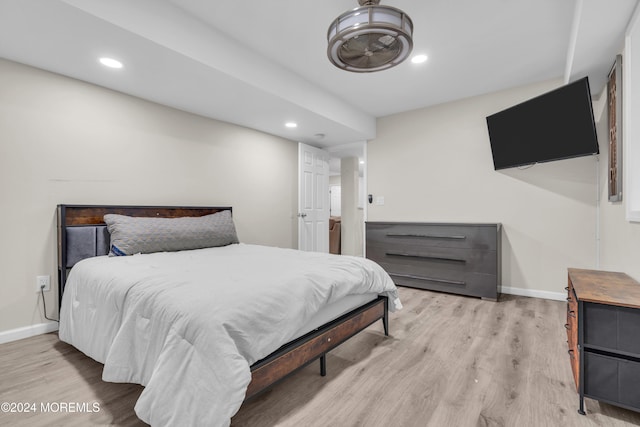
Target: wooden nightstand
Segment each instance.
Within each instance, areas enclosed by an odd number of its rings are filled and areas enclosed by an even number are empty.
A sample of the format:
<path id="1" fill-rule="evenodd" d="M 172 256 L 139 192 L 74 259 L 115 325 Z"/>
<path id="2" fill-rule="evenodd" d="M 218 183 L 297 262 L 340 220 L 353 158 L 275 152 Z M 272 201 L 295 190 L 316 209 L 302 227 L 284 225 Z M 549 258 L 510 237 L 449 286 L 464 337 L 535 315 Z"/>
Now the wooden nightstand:
<path id="1" fill-rule="evenodd" d="M 571 364 L 579 396 L 579 413 L 584 414 L 584 397 L 590 398 L 640 412 L 640 283 L 623 273 L 576 269 L 568 269 L 567 325 L 566 323 Z"/>

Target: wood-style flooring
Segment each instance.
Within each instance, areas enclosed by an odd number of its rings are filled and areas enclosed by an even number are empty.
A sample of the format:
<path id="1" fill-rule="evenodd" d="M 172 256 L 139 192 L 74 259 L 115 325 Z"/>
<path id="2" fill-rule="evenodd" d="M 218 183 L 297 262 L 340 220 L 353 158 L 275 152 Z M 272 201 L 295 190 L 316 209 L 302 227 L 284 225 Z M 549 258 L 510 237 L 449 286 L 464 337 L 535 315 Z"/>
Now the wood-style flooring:
<path id="1" fill-rule="evenodd" d="M 327 355 L 327 377 L 319 376 L 319 363 L 313 363 L 243 405 L 231 422 L 234 427 L 299 426 L 432 426 L 436 427 L 457 426 L 640 426 L 640 414 L 588 399 L 586 403 L 587 417 L 576 413 L 578 401 L 568 359 L 565 328 L 566 305 L 562 302 L 505 295 L 496 302 L 400 287 L 404 309 L 390 316 L 390 337 L 384 337 L 380 321 Z M 11 343 L 0 345 L 0 402 L 22 402 L 26 403 L 59 402 L 98 403 L 100 411 L 91 413 L 0 413 L 0 426 L 86 426 L 97 425 L 142 426 L 133 409 L 142 386 L 101 382 L 102 366 L 58 339 L 56 334 L 48 334 Z"/>

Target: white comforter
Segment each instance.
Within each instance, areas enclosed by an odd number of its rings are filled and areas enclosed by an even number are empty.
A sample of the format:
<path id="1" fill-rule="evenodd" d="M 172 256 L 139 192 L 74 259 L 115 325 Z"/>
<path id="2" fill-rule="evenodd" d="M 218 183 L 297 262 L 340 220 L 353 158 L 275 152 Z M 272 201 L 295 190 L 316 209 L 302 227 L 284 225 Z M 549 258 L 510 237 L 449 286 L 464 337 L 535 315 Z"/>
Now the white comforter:
<path id="1" fill-rule="evenodd" d="M 395 286 L 389 276 L 375 263 L 363 258 L 331 255 L 235 243 L 226 247 L 122 257 L 97 257 L 81 261 L 71 271 L 66 286 L 61 309 L 59 337 L 104 365 L 103 377 L 104 381 L 138 383 L 146 386 L 135 406 L 136 415 L 153 426 L 226 426 L 242 404 L 251 377 L 250 365 L 268 355 L 290 339 L 301 326 L 322 307 L 346 295 L 375 292 L 389 296 L 391 310 L 401 307 Z"/>

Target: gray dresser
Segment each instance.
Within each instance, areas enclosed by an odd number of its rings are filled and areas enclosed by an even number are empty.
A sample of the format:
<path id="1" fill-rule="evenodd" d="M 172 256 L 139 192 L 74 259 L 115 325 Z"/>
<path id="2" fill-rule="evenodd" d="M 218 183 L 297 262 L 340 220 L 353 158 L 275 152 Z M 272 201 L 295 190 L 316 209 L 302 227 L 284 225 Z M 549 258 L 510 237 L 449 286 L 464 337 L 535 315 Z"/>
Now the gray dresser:
<path id="1" fill-rule="evenodd" d="M 379 263 L 389 274 L 397 285 L 479 297 L 495 301 L 498 297 L 498 291 L 501 281 L 501 224 L 427 223 L 391 222 L 366 222 L 366 247 L 367 257 Z"/>

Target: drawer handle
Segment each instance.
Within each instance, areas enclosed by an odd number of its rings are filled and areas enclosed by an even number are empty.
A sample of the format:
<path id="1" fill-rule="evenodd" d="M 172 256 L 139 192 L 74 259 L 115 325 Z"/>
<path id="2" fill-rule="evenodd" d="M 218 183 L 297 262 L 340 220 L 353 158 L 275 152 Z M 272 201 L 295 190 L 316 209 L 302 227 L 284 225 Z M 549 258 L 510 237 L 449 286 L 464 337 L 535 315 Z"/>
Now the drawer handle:
<path id="1" fill-rule="evenodd" d="M 575 312 L 576 311 L 572 310 L 568 312 L 569 316 L 574 318 L 576 317 Z"/>
<path id="2" fill-rule="evenodd" d="M 429 260 L 446 261 L 451 261 L 465 264 L 467 260 L 461 259 L 452 258 L 444 257 L 440 257 L 423 255 L 415 254 L 404 253 L 392 252 L 385 252 L 385 255 L 390 256 L 395 256 L 411 258 L 425 259 Z"/>
<path id="3" fill-rule="evenodd" d="M 571 328 L 571 327 L 568 323 L 564 325 L 565 329 L 570 330 Z"/>
<path id="4" fill-rule="evenodd" d="M 461 286 L 465 286 L 467 282 L 461 281 L 456 281 L 444 279 L 440 279 L 420 276 L 414 275 L 394 273 L 389 273 L 390 276 L 392 276 L 404 278 L 415 279 L 434 282 L 450 284 Z"/>
<path id="5" fill-rule="evenodd" d="M 573 349 L 570 349 L 569 348 L 568 353 L 573 359 L 574 354 L 574 350 Z"/>
<path id="6" fill-rule="evenodd" d="M 466 236 L 455 235 L 451 236 L 439 235 L 415 234 L 407 233 L 387 233 L 386 236 L 389 237 L 402 237 L 419 238 L 442 239 L 461 240 L 465 240 Z"/>
<path id="7" fill-rule="evenodd" d="M 568 286 L 564 288 L 566 291 L 569 291 L 569 287 Z"/>
<path id="8" fill-rule="evenodd" d="M 573 301 L 571 297 L 568 297 L 566 298 L 567 302 L 572 302 Z"/>

